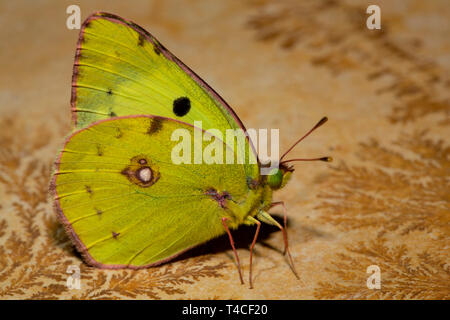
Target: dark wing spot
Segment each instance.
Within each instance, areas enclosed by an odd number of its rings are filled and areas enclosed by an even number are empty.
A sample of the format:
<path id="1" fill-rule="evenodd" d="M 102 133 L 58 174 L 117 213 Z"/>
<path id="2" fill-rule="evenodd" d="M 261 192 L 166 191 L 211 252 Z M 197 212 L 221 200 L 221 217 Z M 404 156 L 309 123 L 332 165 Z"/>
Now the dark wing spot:
<path id="1" fill-rule="evenodd" d="M 103 154 L 103 149 L 101 145 L 97 144 L 97 152 L 98 156 L 102 156 Z"/>
<path id="2" fill-rule="evenodd" d="M 158 55 L 162 54 L 161 53 L 161 51 L 155 44 L 153 48 L 154 50 L 154 52 Z"/>
<path id="3" fill-rule="evenodd" d="M 116 133 L 115 137 L 118 139 L 122 137 L 123 135 L 122 130 L 121 132 L 120 128 L 116 128 Z"/>
<path id="4" fill-rule="evenodd" d="M 138 46 L 143 46 L 144 44 L 145 38 L 141 33 L 138 38 Z"/>
<path id="5" fill-rule="evenodd" d="M 191 107 L 191 104 L 189 98 L 185 97 L 181 97 L 174 100 L 173 105 L 173 112 L 174 112 L 176 116 L 181 117 L 186 115 L 189 111 Z"/>
<path id="6" fill-rule="evenodd" d="M 110 113 L 110 117 L 116 117 L 117 115 L 115 112 L 111 111 Z"/>
<path id="7" fill-rule="evenodd" d="M 133 175 L 133 171 L 128 167 L 127 167 L 121 171 L 121 174 L 128 177 L 129 178 Z"/>
<path id="8" fill-rule="evenodd" d="M 93 209 L 95 209 L 97 214 L 100 215 L 103 213 L 100 209 L 96 208 Z"/>
<path id="9" fill-rule="evenodd" d="M 147 131 L 147 134 L 154 134 L 158 132 L 162 129 L 162 123 L 161 119 L 155 118 L 151 120 L 151 123 Z"/>
<path id="10" fill-rule="evenodd" d="M 157 166 L 151 162 L 147 156 L 143 155 L 137 155 L 130 160 L 130 165 L 123 169 L 120 173 L 126 177 L 132 183 L 144 188 L 149 187 L 158 181 L 160 177 L 159 170 Z"/>
<path id="11" fill-rule="evenodd" d="M 93 193 L 93 192 L 90 186 L 86 185 L 85 184 L 85 188 L 87 192 L 87 194 L 88 192 L 91 197 Z"/>
<path id="12" fill-rule="evenodd" d="M 115 240 L 120 234 L 121 233 L 117 233 L 113 231 L 112 230 L 112 235 Z"/>
<path id="13" fill-rule="evenodd" d="M 225 208 L 226 208 L 227 204 L 227 200 L 231 199 L 231 195 L 226 191 L 219 193 L 216 189 L 212 188 L 210 188 L 206 190 L 205 194 L 211 196 L 212 199 L 216 201 L 219 205 L 220 207 Z"/>
<path id="14" fill-rule="evenodd" d="M 108 95 L 112 95 L 113 94 L 112 89 L 108 89 L 107 93 Z"/>

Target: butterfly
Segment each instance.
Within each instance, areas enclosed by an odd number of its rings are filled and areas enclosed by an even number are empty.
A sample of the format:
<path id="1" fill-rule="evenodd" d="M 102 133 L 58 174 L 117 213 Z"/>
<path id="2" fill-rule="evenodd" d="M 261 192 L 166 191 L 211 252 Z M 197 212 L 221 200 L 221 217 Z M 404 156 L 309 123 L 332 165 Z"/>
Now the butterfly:
<path id="1" fill-rule="evenodd" d="M 286 229 L 286 210 L 284 202 L 272 202 L 273 191 L 284 187 L 294 170 L 289 162 L 315 159 L 299 159 L 283 160 L 287 152 L 281 157 L 279 167 L 267 176 L 260 174 L 261 164 L 249 138 L 245 139 L 247 161 L 241 164 L 199 163 L 173 163 L 172 153 L 175 143 L 171 136 L 176 129 L 183 129 L 191 134 L 206 133 L 213 129 L 223 133 L 229 129 L 245 131 L 244 125 L 229 105 L 197 75 L 170 52 L 149 33 L 135 23 L 109 13 L 97 12 L 88 17 L 81 27 L 73 69 L 71 102 L 73 130 L 57 157 L 50 187 L 58 217 L 86 263 L 95 267 L 112 269 L 123 268 L 136 269 L 159 265 L 172 259 L 189 249 L 221 235 L 228 234 L 235 257 L 241 283 L 244 283 L 239 260 L 230 230 L 235 229 L 242 225 L 256 225 L 256 231 L 250 249 L 250 287 L 253 287 L 251 270 L 253 251 L 262 222 L 278 227 L 283 233 L 286 253 L 296 275 L 288 245 Z M 268 213 L 269 209 L 278 205 L 284 209 L 284 222 L 283 226 Z M 325 122 L 324 117 L 317 125 L 291 147 L 288 152 L 300 141 Z M 199 144 L 191 143 L 192 149 L 206 148 L 206 141 Z M 202 129 L 195 126 L 193 121 L 201 121 Z M 314 160 L 330 161 L 329 156 Z M 223 143 L 224 152 L 231 147 Z"/>

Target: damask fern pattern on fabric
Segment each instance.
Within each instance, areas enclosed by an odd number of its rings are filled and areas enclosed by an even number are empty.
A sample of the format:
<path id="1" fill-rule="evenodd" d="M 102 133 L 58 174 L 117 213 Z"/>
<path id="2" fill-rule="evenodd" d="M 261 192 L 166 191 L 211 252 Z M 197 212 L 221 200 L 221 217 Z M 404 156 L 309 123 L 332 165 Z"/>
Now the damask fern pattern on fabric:
<path id="1" fill-rule="evenodd" d="M 350 166 L 342 163 L 334 168 L 334 172 L 319 197 L 323 200 L 317 207 L 324 213 L 319 219 L 322 223 L 331 224 L 344 231 L 362 231 L 366 240 L 346 245 L 345 250 L 336 254 L 331 265 L 325 269 L 336 275 L 337 281 L 330 283 L 321 282 L 316 290 L 317 297 L 328 299 L 332 298 L 349 299 L 355 298 L 376 299 L 450 299 L 450 267 L 446 250 L 450 228 L 450 201 L 448 192 L 450 160 L 450 148 L 441 140 L 435 141 L 426 137 L 426 132 L 416 132 L 402 137 L 393 143 L 397 150 L 382 146 L 375 140 L 361 144 L 358 153 L 364 165 Z M 369 290 L 363 286 L 368 276 L 361 271 L 371 265 L 377 265 L 382 271 L 382 290 Z M 412 244 L 415 240 L 423 244 L 419 251 Z"/>
<path id="2" fill-rule="evenodd" d="M 395 98 L 388 118 L 394 123 L 406 123 L 417 120 L 425 116 L 436 114 L 440 116 L 439 125 L 448 125 L 450 121 L 450 100 L 449 91 L 450 79 L 447 72 L 437 63 L 420 55 L 424 40 L 413 36 L 398 41 L 388 25 L 396 23 L 395 18 L 383 13 L 383 28 L 378 32 L 372 32 L 364 27 L 367 16 L 363 4 L 350 4 L 344 1 L 315 0 L 301 1 L 290 0 L 277 2 L 267 1 L 250 1 L 253 12 L 247 26 L 256 31 L 256 38 L 261 41 L 278 43 L 283 50 L 300 50 L 310 57 L 310 62 L 313 66 L 325 68 L 336 75 L 348 72 L 364 73 L 366 79 L 372 82 L 374 95 L 389 95 Z"/>
<path id="3" fill-rule="evenodd" d="M 442 140 L 434 141 L 426 137 L 426 132 L 416 132 L 412 134 L 405 134 L 393 143 L 397 150 L 382 146 L 378 141 L 374 140 L 361 144 L 357 153 L 364 163 L 368 163 L 370 168 L 366 166 L 347 166 L 344 162 L 334 168 L 334 172 L 326 187 L 320 196 L 324 201 L 316 208 L 323 209 L 330 214 L 323 217 L 323 222 L 332 223 L 345 230 L 357 229 L 371 227 L 378 228 L 383 233 L 394 231 L 404 234 L 417 230 L 429 232 L 433 232 L 437 237 L 442 238 L 449 234 L 450 213 L 450 196 L 448 192 L 450 160 L 450 146 L 444 144 Z"/>
<path id="4" fill-rule="evenodd" d="M 366 241 L 362 241 L 347 247 L 345 253 L 339 253 L 330 266 L 326 267 L 327 271 L 336 275 L 336 281 L 332 283 L 326 282 L 320 282 L 315 295 L 322 299 L 445 299 L 450 299 L 448 287 L 450 282 L 450 267 L 445 255 L 440 254 L 440 246 L 445 245 L 444 241 L 437 241 L 427 250 L 415 254 L 405 245 L 398 245 L 391 243 L 383 238 Z M 369 290 L 365 285 L 368 275 L 359 271 L 376 264 L 382 271 L 381 276 L 381 290 Z"/>

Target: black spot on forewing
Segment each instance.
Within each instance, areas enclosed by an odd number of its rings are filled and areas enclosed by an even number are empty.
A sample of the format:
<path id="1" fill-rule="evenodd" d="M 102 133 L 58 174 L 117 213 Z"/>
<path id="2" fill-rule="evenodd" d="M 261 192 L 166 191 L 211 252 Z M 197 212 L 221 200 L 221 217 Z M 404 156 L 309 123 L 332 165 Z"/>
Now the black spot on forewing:
<path id="1" fill-rule="evenodd" d="M 111 111 L 109 115 L 111 116 L 109 117 L 116 117 L 117 115 L 115 112 Z"/>
<path id="2" fill-rule="evenodd" d="M 189 111 L 191 107 L 191 105 L 190 101 L 188 97 L 180 97 L 176 99 L 175 99 L 173 103 L 173 111 L 176 116 L 181 117 L 186 115 Z"/>
<path id="3" fill-rule="evenodd" d="M 120 234 L 121 233 L 117 233 L 113 231 L 112 230 L 112 235 L 114 239 L 118 239 L 117 238 Z"/>
<path id="4" fill-rule="evenodd" d="M 93 192 L 90 186 L 86 185 L 85 186 L 86 191 L 91 197 L 93 194 Z"/>
<path id="5" fill-rule="evenodd" d="M 113 94 L 112 89 L 108 89 L 107 93 L 108 95 L 112 95 Z"/>

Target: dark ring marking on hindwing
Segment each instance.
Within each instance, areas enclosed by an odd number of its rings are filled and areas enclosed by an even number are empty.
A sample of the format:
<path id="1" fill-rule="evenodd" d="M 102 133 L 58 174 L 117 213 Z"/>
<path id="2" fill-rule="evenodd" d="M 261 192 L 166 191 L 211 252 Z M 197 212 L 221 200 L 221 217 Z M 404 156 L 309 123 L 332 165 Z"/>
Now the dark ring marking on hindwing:
<path id="1" fill-rule="evenodd" d="M 130 164 L 121 171 L 121 174 L 127 177 L 129 181 L 141 187 L 148 187 L 152 185 L 158 181 L 160 177 L 159 168 L 154 164 L 150 160 L 148 156 L 144 155 L 138 155 L 130 159 Z"/>

